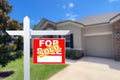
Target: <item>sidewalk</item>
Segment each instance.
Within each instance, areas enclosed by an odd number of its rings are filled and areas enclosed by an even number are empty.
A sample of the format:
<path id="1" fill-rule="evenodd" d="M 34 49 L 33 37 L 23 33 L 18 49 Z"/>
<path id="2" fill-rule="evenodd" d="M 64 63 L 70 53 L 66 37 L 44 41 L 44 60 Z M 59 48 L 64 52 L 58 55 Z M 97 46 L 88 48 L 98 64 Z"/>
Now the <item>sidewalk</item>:
<path id="1" fill-rule="evenodd" d="M 74 63 L 70 65 L 66 68 L 56 74 L 52 76 L 49 80 L 120 80 L 120 62 L 115 61 L 110 59 L 101 58 L 89 57 L 83 57 L 83 58 Z"/>

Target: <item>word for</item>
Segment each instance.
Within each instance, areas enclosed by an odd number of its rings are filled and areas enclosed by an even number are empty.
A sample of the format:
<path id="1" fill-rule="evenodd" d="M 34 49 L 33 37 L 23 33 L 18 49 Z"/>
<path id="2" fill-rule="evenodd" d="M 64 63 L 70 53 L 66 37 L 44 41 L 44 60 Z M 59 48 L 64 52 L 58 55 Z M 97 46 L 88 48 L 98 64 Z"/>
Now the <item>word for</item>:
<path id="1" fill-rule="evenodd" d="M 46 47 L 47 45 L 47 47 L 50 46 L 57 44 L 58 44 L 58 40 L 52 40 L 54 41 L 48 40 L 39 40 L 39 44 L 40 48 L 44 43 Z"/>

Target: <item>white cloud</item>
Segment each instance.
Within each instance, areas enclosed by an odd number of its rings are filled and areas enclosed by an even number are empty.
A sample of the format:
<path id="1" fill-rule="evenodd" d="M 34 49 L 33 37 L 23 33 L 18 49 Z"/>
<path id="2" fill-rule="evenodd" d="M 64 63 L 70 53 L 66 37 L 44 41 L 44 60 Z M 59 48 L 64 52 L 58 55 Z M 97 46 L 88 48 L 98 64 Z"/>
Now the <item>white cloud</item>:
<path id="1" fill-rule="evenodd" d="M 74 7 L 74 3 L 70 2 L 72 3 L 69 3 L 69 8 L 73 8 Z"/>
<path id="2" fill-rule="evenodd" d="M 62 4 L 58 4 L 55 6 L 65 9 L 69 9 L 74 7 L 75 6 L 74 3 L 70 2 L 71 3 L 60 5 Z"/>
<path id="3" fill-rule="evenodd" d="M 120 0 L 109 0 L 110 3 L 114 2 L 118 2 Z"/>
<path id="4" fill-rule="evenodd" d="M 66 19 L 69 20 L 76 20 L 76 17 L 79 15 L 71 13 L 66 13 Z"/>

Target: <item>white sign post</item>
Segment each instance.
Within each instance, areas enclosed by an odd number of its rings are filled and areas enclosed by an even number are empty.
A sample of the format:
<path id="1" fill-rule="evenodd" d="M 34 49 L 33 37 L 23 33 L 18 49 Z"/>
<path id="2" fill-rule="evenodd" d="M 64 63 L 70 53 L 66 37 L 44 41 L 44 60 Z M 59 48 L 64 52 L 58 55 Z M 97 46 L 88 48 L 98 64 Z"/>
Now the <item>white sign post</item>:
<path id="1" fill-rule="evenodd" d="M 24 80 L 30 80 L 30 21 L 28 17 L 25 17 L 24 20 L 24 25 L 23 23 L 24 31 Z"/>
<path id="2" fill-rule="evenodd" d="M 69 30 L 52 30 L 54 31 L 50 30 L 43 30 L 31 31 L 30 28 L 30 19 L 26 16 L 23 21 L 23 29 L 24 27 L 23 31 L 8 31 L 6 32 L 10 35 L 22 35 L 24 38 L 24 80 L 30 80 L 30 39 L 31 35 L 67 35 L 69 32 Z"/>

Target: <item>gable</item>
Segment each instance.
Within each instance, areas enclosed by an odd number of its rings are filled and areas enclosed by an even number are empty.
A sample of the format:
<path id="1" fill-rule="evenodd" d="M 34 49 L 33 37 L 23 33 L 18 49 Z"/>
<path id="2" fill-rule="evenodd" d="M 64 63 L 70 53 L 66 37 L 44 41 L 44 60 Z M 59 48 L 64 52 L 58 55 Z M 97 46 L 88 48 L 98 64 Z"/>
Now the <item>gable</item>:
<path id="1" fill-rule="evenodd" d="M 45 25 L 42 29 L 43 30 L 56 30 L 56 25 L 55 24 L 51 24 L 49 23 Z"/>
<path id="2" fill-rule="evenodd" d="M 55 26 L 56 24 L 53 22 L 46 19 L 43 19 L 32 29 L 37 30 L 42 30 L 47 29 L 47 27 L 51 28 L 56 29 Z"/>

